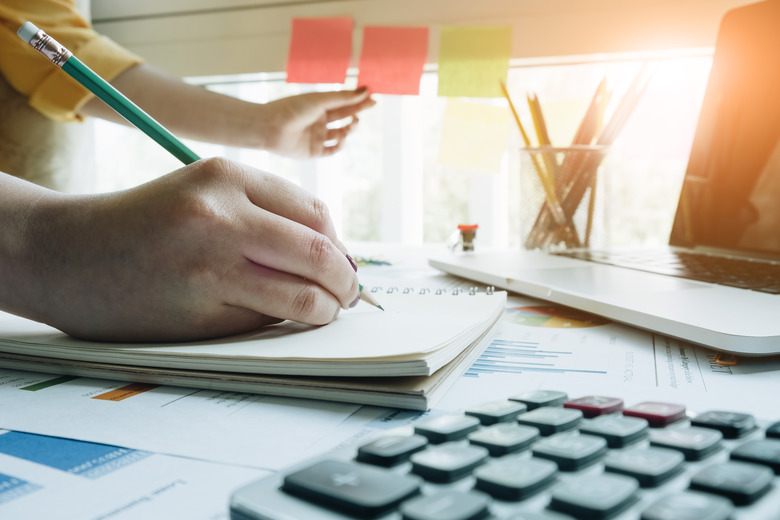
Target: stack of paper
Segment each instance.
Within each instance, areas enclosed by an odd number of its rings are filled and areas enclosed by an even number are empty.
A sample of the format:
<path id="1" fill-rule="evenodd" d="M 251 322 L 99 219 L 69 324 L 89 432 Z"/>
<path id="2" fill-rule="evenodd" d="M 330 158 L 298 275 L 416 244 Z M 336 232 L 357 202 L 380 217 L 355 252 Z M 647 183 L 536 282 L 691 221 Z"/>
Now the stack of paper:
<path id="1" fill-rule="evenodd" d="M 194 343 L 130 344 L 92 342 L 75 339 L 45 325 L 0 312 L 0 363 L 9 368 L 152 383 L 313 398 L 426 410 L 456 376 L 461 374 L 489 342 L 490 333 L 504 310 L 507 293 L 445 294 L 396 293 L 380 295 L 385 312 L 366 305 L 344 313 L 332 324 L 316 328 L 287 321 L 250 334 Z"/>

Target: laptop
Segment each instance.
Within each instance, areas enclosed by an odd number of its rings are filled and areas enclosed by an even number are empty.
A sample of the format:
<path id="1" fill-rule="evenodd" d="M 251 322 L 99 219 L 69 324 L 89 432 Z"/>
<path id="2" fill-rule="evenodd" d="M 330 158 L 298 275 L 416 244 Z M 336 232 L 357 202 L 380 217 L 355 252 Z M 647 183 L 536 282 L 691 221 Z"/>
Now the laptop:
<path id="1" fill-rule="evenodd" d="M 606 251 L 568 250 L 558 253 L 536 251 L 466 252 L 429 258 L 429 264 L 445 272 L 504 289 L 551 301 L 714 349 L 744 356 L 766 356 L 780 353 L 780 0 L 770 0 L 730 10 L 723 18 L 718 35 L 713 62 L 668 246 L 662 251 Z"/>

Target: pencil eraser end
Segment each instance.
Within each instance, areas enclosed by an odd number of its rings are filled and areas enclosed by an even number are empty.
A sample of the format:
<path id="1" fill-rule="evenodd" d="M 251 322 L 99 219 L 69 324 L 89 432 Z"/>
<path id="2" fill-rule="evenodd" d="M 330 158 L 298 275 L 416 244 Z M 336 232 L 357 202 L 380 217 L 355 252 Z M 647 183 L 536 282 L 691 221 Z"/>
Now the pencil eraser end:
<path id="1" fill-rule="evenodd" d="M 23 24 L 17 32 L 18 36 L 23 40 L 28 43 L 31 41 L 40 30 L 39 28 L 32 23 L 28 21 Z"/>

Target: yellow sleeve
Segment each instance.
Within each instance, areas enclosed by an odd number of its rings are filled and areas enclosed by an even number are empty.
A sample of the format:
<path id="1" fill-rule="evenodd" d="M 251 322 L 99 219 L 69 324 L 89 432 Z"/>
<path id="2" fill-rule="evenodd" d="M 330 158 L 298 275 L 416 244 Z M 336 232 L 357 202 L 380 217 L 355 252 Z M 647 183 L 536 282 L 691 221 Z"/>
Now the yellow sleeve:
<path id="1" fill-rule="evenodd" d="M 55 66 L 17 36 L 16 32 L 24 22 L 30 21 L 46 32 L 71 51 L 84 63 L 107 81 L 111 81 L 122 72 L 144 60 L 109 39 L 96 33 L 88 22 L 76 12 L 73 0 L 3 0 L 0 4 L 0 72 L 12 87 L 28 98 L 31 106 L 48 117 L 60 121 L 73 121 L 83 119 L 76 113 L 92 97 L 91 93 L 59 68 Z"/>

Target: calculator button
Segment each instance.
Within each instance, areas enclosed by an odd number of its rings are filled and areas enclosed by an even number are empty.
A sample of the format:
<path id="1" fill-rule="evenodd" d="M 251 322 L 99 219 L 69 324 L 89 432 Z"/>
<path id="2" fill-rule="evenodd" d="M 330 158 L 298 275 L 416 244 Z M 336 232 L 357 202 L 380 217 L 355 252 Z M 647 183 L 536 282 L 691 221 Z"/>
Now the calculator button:
<path id="1" fill-rule="evenodd" d="M 620 475 L 605 474 L 598 475 L 581 475 L 566 481 L 554 488 L 549 507 L 554 510 L 585 520 L 610 518 L 635 503 L 638 484 L 634 479 Z"/>
<path id="2" fill-rule="evenodd" d="M 415 424 L 414 432 L 425 437 L 432 443 L 436 444 L 463 439 L 470 433 L 478 429 L 480 425 L 480 421 L 477 418 L 460 414 L 446 414 L 424 419 Z"/>
<path id="3" fill-rule="evenodd" d="M 636 417 L 631 417 L 619 415 L 606 415 L 587 420 L 584 420 L 580 428 L 581 433 L 585 434 L 598 436 L 604 438 L 610 448 L 621 448 L 648 437 L 649 427 L 647 421 Z"/>
<path id="4" fill-rule="evenodd" d="M 546 438 L 536 443 L 533 447 L 533 456 L 550 460 L 556 463 L 561 471 L 576 471 L 592 464 L 603 457 L 607 451 L 607 443 L 603 438 L 592 436 L 580 435 L 576 433 L 559 433 Z"/>
<path id="5" fill-rule="evenodd" d="M 362 516 L 375 516 L 394 508 L 407 498 L 419 492 L 420 480 L 416 477 L 396 474 L 386 470 L 354 463 L 332 460 L 324 460 L 285 476 L 282 490 L 308 500 L 351 514 Z"/>
<path id="6" fill-rule="evenodd" d="M 662 497 L 643 512 L 640 520 L 727 520 L 731 518 L 735 508 L 730 501 L 724 498 L 709 494 L 692 491 L 686 491 Z"/>
<path id="7" fill-rule="evenodd" d="M 387 435 L 358 448 L 356 459 L 357 461 L 382 466 L 393 466 L 406 461 L 412 454 L 425 448 L 428 442 L 425 437 L 418 435 Z"/>
<path id="8" fill-rule="evenodd" d="M 623 407 L 623 400 L 617 398 L 591 395 L 568 401 L 563 404 L 563 407 L 581 410 L 585 418 L 589 418 L 614 413 L 620 411 Z"/>
<path id="9" fill-rule="evenodd" d="M 402 505 L 401 510 L 404 520 L 475 520 L 485 518 L 489 513 L 488 509 L 489 497 L 477 492 L 444 491 L 435 494 L 413 498 Z"/>
<path id="10" fill-rule="evenodd" d="M 684 471 L 684 457 L 681 452 L 663 448 L 648 447 L 648 448 L 610 452 L 605 459 L 605 470 L 611 472 L 622 474 L 635 478 L 642 487 L 656 487 Z"/>
<path id="11" fill-rule="evenodd" d="M 748 463 L 730 461 L 725 463 L 711 465 L 702 469 L 691 478 L 690 487 L 697 490 L 708 492 L 731 499 L 737 505 L 746 505 L 754 502 L 768 491 L 771 487 L 773 476 L 773 472 L 766 467 Z"/>
<path id="12" fill-rule="evenodd" d="M 532 410 L 543 407 L 555 407 L 562 406 L 564 402 L 568 399 L 568 395 L 564 392 L 548 390 L 536 390 L 523 393 L 509 398 L 510 400 L 524 403 L 527 407 L 529 411 Z"/>
<path id="13" fill-rule="evenodd" d="M 780 438 L 780 421 L 779 421 L 772 424 L 767 428 L 765 433 L 766 437 L 771 438 Z"/>
<path id="14" fill-rule="evenodd" d="M 557 467 L 555 463 L 542 459 L 528 458 L 521 455 L 513 455 L 491 461 L 473 471 L 476 478 L 475 487 L 501 500 L 522 500 L 538 492 L 546 487 L 556 479 Z"/>
<path id="15" fill-rule="evenodd" d="M 465 414 L 479 419 L 482 425 L 490 425 L 498 423 L 510 422 L 514 421 L 519 414 L 527 411 L 526 405 L 522 403 L 514 401 L 495 401 L 472 407 L 465 410 Z"/>
<path id="16" fill-rule="evenodd" d="M 646 420 L 651 427 L 662 427 L 681 420 L 685 417 L 686 410 L 684 406 L 676 404 L 656 402 L 644 402 L 623 410 L 623 415 L 642 418 Z"/>
<path id="17" fill-rule="evenodd" d="M 469 442 L 475 445 L 485 447 L 493 457 L 499 457 L 507 454 L 521 451 L 526 449 L 540 437 L 539 430 L 533 427 L 521 425 L 517 423 L 502 423 L 493 425 L 472 433 L 468 435 Z"/>
<path id="18" fill-rule="evenodd" d="M 504 520 L 574 520 L 570 515 L 563 515 L 550 511 L 538 512 L 540 513 L 530 512 L 521 512 L 508 517 Z"/>
<path id="19" fill-rule="evenodd" d="M 451 482 L 466 476 L 475 468 L 483 463 L 488 458 L 488 451 L 483 447 L 453 443 L 439 445 L 411 455 L 412 472 L 430 481 L 437 482 Z"/>
<path id="20" fill-rule="evenodd" d="M 691 425 L 702 427 L 715 429 L 721 432 L 726 439 L 733 439 L 742 437 L 754 431 L 757 427 L 756 422 L 753 416 L 748 414 L 725 411 L 709 411 L 695 417 L 691 421 Z"/>
<path id="21" fill-rule="evenodd" d="M 755 463 L 767 466 L 773 470 L 775 474 L 780 474 L 780 440 L 772 439 L 764 439 L 762 440 L 750 441 L 740 445 L 731 452 L 732 459 Z"/>
<path id="22" fill-rule="evenodd" d="M 696 461 L 704 458 L 721 449 L 722 445 L 722 434 L 716 430 L 694 427 L 687 428 L 668 428 L 651 431 L 650 436 L 650 444 L 654 446 L 663 447 L 677 450 L 681 452 L 688 461 Z"/>
<path id="23" fill-rule="evenodd" d="M 582 412 L 578 410 L 553 407 L 542 407 L 518 416 L 517 421 L 519 423 L 528 426 L 536 427 L 542 436 L 546 436 L 574 429 L 579 425 L 582 419 Z"/>

